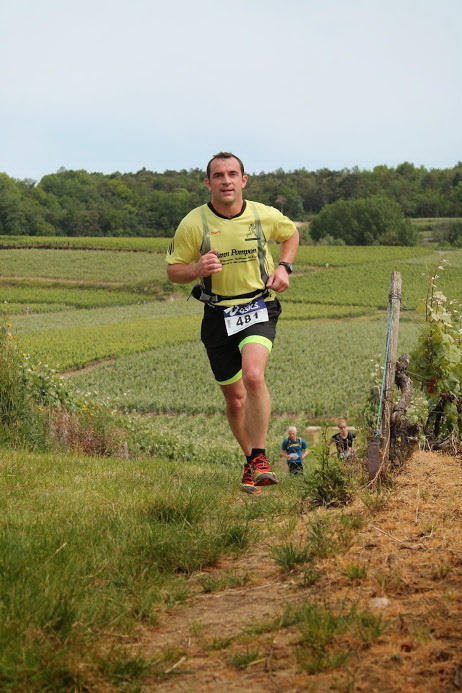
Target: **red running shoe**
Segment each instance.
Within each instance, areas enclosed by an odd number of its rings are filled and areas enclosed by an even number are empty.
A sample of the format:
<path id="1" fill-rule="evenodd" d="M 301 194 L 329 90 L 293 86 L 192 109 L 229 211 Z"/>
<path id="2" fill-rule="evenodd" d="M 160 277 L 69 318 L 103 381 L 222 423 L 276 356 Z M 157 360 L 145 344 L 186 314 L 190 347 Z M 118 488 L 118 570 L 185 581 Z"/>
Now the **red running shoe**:
<path id="1" fill-rule="evenodd" d="M 261 453 L 253 458 L 250 463 L 255 473 L 255 478 L 254 482 L 255 486 L 265 486 L 279 483 L 275 475 L 272 471 L 268 459 Z"/>
<path id="2" fill-rule="evenodd" d="M 244 472 L 243 474 L 241 490 L 246 493 L 253 494 L 260 494 L 261 490 L 255 486 L 253 478 L 252 469 L 249 463 L 244 464 Z"/>

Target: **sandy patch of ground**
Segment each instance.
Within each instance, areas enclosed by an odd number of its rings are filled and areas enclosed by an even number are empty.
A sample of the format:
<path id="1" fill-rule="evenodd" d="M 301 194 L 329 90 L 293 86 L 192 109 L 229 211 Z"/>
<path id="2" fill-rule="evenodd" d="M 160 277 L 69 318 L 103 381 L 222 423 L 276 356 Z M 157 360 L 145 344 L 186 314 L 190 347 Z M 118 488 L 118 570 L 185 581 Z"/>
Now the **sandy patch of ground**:
<path id="1" fill-rule="evenodd" d="M 361 528 L 353 531 L 351 544 L 346 552 L 316 561 L 316 567 L 323 574 L 313 585 L 304 584 L 303 568 L 285 575 L 269 555 L 267 545 L 255 546 L 244 558 L 224 561 L 208 574 L 218 579 L 232 570 L 235 575 L 247 576 L 247 589 L 241 586 L 194 596 L 188 602 L 163 613 L 157 628 L 140 628 L 134 635 L 134 645 L 143 657 L 161 657 L 168 650 L 178 653 L 164 666 L 169 678 L 151 681 L 144 689 L 164 693 L 190 693 L 283 691 L 288 692 L 356 691 L 360 693 L 443 693 L 460 690 L 462 686 L 462 544 L 461 519 L 462 463 L 459 459 L 438 454 L 418 452 L 408 462 L 405 470 L 396 476 L 381 507 L 369 507 L 359 500 L 342 512 L 362 514 L 367 520 Z M 352 605 L 382 618 L 387 627 L 376 640 L 366 639 L 362 642 L 343 633 L 337 644 L 341 650 L 350 649 L 349 660 L 341 666 L 316 673 L 304 671 L 296 654 L 300 644 L 300 628 L 294 625 L 249 634 L 248 629 L 280 616 L 290 603 L 294 609 L 308 600 L 322 609 L 327 608 L 334 613 L 347 612 Z M 305 539 L 311 514 L 301 514 L 292 538 Z M 254 661 L 241 669 L 233 662 L 233 657 L 250 651 L 259 651 Z M 366 576 L 356 582 L 346 576 L 345 570 L 350 565 L 365 566 Z M 284 541 L 282 526 L 275 530 L 276 541 Z"/>

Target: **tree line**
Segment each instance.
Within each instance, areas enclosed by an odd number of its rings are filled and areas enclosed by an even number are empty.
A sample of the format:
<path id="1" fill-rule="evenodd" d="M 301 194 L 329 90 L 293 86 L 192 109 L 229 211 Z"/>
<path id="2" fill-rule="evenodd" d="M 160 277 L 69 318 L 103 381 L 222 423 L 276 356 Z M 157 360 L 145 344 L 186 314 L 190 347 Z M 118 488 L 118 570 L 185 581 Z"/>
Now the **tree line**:
<path id="1" fill-rule="evenodd" d="M 181 218 L 194 207 L 208 201 L 209 194 L 203 183 L 205 172 L 199 169 L 157 172 L 142 169 L 134 173 L 119 173 L 106 174 L 61 168 L 55 173 L 44 176 L 39 182 L 29 179 L 17 180 L 0 172 L 0 235 L 71 236 L 172 236 Z M 336 171 L 325 168 L 311 172 L 304 168 L 286 172 L 281 169 L 251 175 L 246 190 L 246 197 L 274 206 L 294 220 L 307 221 L 334 203 L 383 198 L 399 205 L 404 217 L 462 217 L 462 162 L 449 169 L 428 169 L 405 162 L 393 168 L 382 164 L 366 171 L 355 168 Z M 367 238 L 366 243 L 375 241 Z"/>

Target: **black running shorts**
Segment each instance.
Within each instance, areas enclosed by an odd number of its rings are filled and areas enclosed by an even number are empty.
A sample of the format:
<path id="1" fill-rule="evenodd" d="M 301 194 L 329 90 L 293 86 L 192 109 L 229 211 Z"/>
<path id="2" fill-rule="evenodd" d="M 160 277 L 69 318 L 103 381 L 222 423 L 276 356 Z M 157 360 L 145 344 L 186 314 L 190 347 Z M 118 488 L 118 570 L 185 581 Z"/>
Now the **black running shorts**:
<path id="1" fill-rule="evenodd" d="M 231 336 L 227 335 L 223 312 L 223 308 L 205 305 L 201 331 L 201 339 L 205 346 L 212 370 L 216 380 L 221 385 L 232 384 L 242 377 L 242 367 L 241 350 L 244 344 L 250 342 L 264 344 L 270 352 L 276 335 L 276 326 L 281 310 L 280 300 L 276 299 L 266 302 L 269 320 L 265 322 L 253 324 L 249 327 Z"/>

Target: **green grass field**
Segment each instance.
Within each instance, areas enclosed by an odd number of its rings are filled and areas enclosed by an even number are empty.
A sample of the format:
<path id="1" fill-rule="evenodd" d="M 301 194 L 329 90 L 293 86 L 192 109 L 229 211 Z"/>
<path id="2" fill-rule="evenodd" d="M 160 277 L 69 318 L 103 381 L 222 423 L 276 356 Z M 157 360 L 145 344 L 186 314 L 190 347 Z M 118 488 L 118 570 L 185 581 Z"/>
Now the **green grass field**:
<path id="1" fill-rule="evenodd" d="M 0 235 L 0 248 L 19 248 L 32 249 L 36 248 L 63 249 L 75 249 L 92 250 L 96 249 L 107 250 L 122 250 L 134 252 L 139 252 L 164 253 L 168 246 L 170 239 L 164 238 L 123 237 L 119 238 L 115 237 L 78 237 L 18 236 Z"/>
<path id="2" fill-rule="evenodd" d="M 128 445 L 129 457 L 100 457 L 52 450 L 42 453 L 0 447 L 0 689 L 6 693 L 131 692 L 155 689 L 157 682 L 169 679 L 182 653 L 167 649 L 155 657 L 141 656 L 133 644 L 133 634 L 154 627 L 161 614 L 192 596 L 214 589 L 210 570 L 222 556 L 229 560 L 271 537 L 271 557 L 293 578 L 293 561 L 305 560 L 289 552 L 291 532 L 300 513 L 312 527 L 311 562 L 326 549 L 348 545 L 350 531 L 362 520 L 343 514 L 317 516 L 306 508 L 307 487 L 289 476 L 279 457 L 280 446 L 289 424 L 295 424 L 314 450 L 307 466 L 314 466 L 321 432 L 304 434 L 310 423 L 330 423 L 340 414 L 356 425 L 360 450 L 365 442 L 360 415 L 369 393 L 374 364 L 383 362 L 387 324 L 386 310 L 391 270 L 402 271 L 404 311 L 400 325 L 399 352 L 411 350 L 420 327 L 414 307 L 427 290 L 427 269 L 440 265 L 443 255 L 423 249 L 384 248 L 301 248 L 291 289 L 282 297 L 283 312 L 267 372 L 273 405 L 267 452 L 283 482 L 252 501 L 239 491 L 242 457 L 223 414 L 223 398 L 213 380 L 199 336 L 201 304 L 187 297 L 187 287 L 169 287 L 164 272 L 165 239 L 144 239 L 137 249 L 128 247 L 138 239 L 76 239 L 68 240 L 80 250 L 63 250 L 61 238 L 49 249 L 26 246 L 29 239 L 18 239 L 26 248 L 1 249 L 0 298 L 5 318 L 11 325 L 11 339 L 40 376 L 41 363 L 65 373 L 66 383 L 103 404 L 103 412 L 110 413 Z M 442 271 L 441 284 L 460 299 L 457 276 L 462 260 L 461 252 L 447 253 L 449 268 Z M 230 572 L 222 578 L 221 588 L 252 585 L 252 576 L 238 579 Z M 316 564 L 304 564 L 304 589 L 315 580 Z M 273 531 L 276 525 L 288 529 L 282 541 Z M 349 479 L 349 492 L 365 479 Z M 369 493 L 363 505 L 373 504 Z"/>
<path id="3" fill-rule="evenodd" d="M 81 390 L 95 392 L 127 411 L 193 414 L 222 411 L 221 396 L 212 379 L 199 337 L 201 304 L 187 299 L 188 287 L 167 287 L 168 300 L 130 290 L 135 285 L 166 286 L 164 250 L 169 239 L 159 239 L 145 251 L 110 250 L 110 239 L 103 239 L 107 250 L 1 249 L 0 294 L 22 351 L 34 360 L 64 372 L 92 366 L 90 370 L 72 373 L 69 380 Z M 268 372 L 275 414 L 284 418 L 300 416 L 306 421 L 319 418 L 332 419 L 340 415 L 358 416 L 368 396 L 371 363 L 383 358 L 386 330 L 386 309 L 391 271 L 399 270 L 403 278 L 402 307 L 407 310 L 401 326 L 399 348 L 402 352 L 411 349 L 418 330 L 418 319 L 414 309 L 427 292 L 428 274 L 445 260 L 439 284 L 452 297 L 462 301 L 462 286 L 459 280 L 462 250 L 444 254 L 420 248 L 373 247 L 365 248 L 305 246 L 300 249 L 290 290 L 281 296 L 283 311 Z M 114 247 L 125 248 L 123 239 L 114 239 Z M 347 372 L 348 388 L 340 376 Z M 70 239 L 80 248 L 79 239 Z M 17 285 L 10 283 L 20 275 Z M 30 314 L 23 314 L 27 304 Z M 126 239 L 128 247 L 133 239 Z"/>
<path id="4" fill-rule="evenodd" d="M 202 305 L 193 299 L 187 300 L 189 287 L 173 287 L 166 281 L 164 253 L 169 239 L 146 239 L 145 250 L 128 251 L 133 239 L 102 239 L 106 250 L 98 251 L 84 239 L 70 239 L 79 250 L 33 248 L 1 250 L 0 296 L 22 352 L 30 355 L 30 361 L 68 373 L 68 382 L 84 393 L 90 393 L 128 413 L 155 414 L 158 427 L 161 416 L 184 416 L 175 428 L 182 447 L 190 447 L 191 433 L 185 422 L 188 416 L 209 415 L 219 416 L 223 410 L 221 395 L 213 380 L 199 336 Z M 403 278 L 402 317 L 399 341 L 400 353 L 412 349 L 419 327 L 415 307 L 427 292 L 429 273 L 445 260 L 439 284 L 452 297 L 462 300 L 462 288 L 458 278 L 462 261 L 462 250 L 444 254 L 420 248 L 373 247 L 365 248 L 306 246 L 300 249 L 290 289 L 281 296 L 283 311 L 268 371 L 277 433 L 270 443 L 277 454 L 280 434 L 293 419 L 302 427 L 317 420 L 330 421 L 341 415 L 357 421 L 368 397 L 373 364 L 383 360 L 386 334 L 386 309 L 391 271 L 399 270 Z M 223 453 L 234 457 L 231 438 Z M 225 424 L 219 435 L 227 437 Z"/>
<path id="5" fill-rule="evenodd" d="M 114 283 L 122 285 L 151 281 L 153 277 L 160 278 L 165 267 L 164 253 L 143 252 L 83 250 L 57 250 L 29 249 L 25 250 L 11 249 L 9 250 L 0 250 L 0 265 L 2 278 L 12 277 L 56 279 L 95 283 Z"/>
<path id="6" fill-rule="evenodd" d="M 192 588 L 190 574 L 214 564 L 222 554 L 237 555 L 250 544 L 252 533 L 251 522 L 288 511 L 296 490 L 288 484 L 282 494 L 269 495 L 257 506 L 236 504 L 234 478 L 238 471 L 229 464 L 203 483 L 203 465 L 191 463 L 179 469 L 177 462 L 160 458 L 122 464 L 118 458 L 101 460 L 68 455 L 41 455 L 0 450 L 0 502 L 1 514 L 0 549 L 2 618 L 0 625 L 0 686 L 2 691 L 28 693 L 100 690 L 105 681 L 106 690 L 134 691 L 146 672 L 159 677 L 168 666 L 149 658 L 138 671 L 136 656 L 114 642 L 140 625 L 153 626 L 163 610 L 186 599 Z"/>

